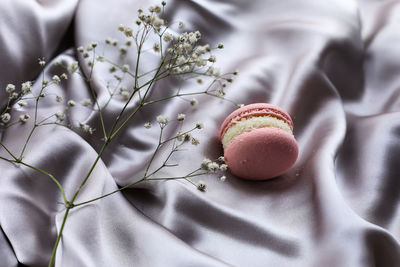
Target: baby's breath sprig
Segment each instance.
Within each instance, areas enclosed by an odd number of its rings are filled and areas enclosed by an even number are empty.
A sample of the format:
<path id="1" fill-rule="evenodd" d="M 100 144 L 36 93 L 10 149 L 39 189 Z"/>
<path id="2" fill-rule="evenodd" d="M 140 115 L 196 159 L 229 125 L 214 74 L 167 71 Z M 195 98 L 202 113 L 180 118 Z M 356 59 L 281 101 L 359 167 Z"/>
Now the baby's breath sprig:
<path id="1" fill-rule="evenodd" d="M 15 124 L 20 124 L 31 129 L 19 153 L 12 153 L 1 140 L 0 145 L 7 153 L 9 157 L 0 158 L 11 163 L 23 165 L 45 175 L 57 185 L 63 197 L 65 212 L 50 259 L 49 266 L 53 266 L 58 245 L 63 234 L 63 230 L 70 210 L 76 207 L 99 200 L 145 181 L 178 180 L 187 181 L 201 191 L 206 191 L 206 183 L 202 181 L 192 182 L 192 178 L 207 175 L 219 176 L 222 182 L 227 178 L 223 173 L 228 169 L 222 157 L 213 161 L 206 158 L 200 166 L 182 175 L 173 177 L 163 177 L 160 170 L 179 166 L 174 161 L 174 155 L 182 150 L 184 146 L 197 146 L 201 144 L 195 133 L 204 127 L 202 123 L 197 123 L 187 130 L 182 130 L 187 118 L 186 114 L 180 113 L 173 119 L 161 115 L 143 125 L 147 129 L 158 126 L 160 130 L 159 138 L 152 155 L 145 166 L 143 174 L 133 182 L 116 190 L 83 202 L 75 203 L 81 189 L 85 186 L 93 171 L 108 146 L 125 127 L 133 120 L 143 107 L 177 98 L 187 101 L 192 106 L 198 105 L 197 96 L 204 95 L 227 101 L 237 106 L 239 105 L 226 97 L 226 88 L 238 71 L 223 73 L 215 65 L 218 60 L 215 51 L 224 48 L 223 44 L 212 45 L 202 43 L 202 35 L 200 31 L 184 31 L 185 27 L 183 22 L 169 25 L 164 12 L 166 2 L 164 1 L 159 5 L 150 6 L 147 11 L 138 9 L 135 25 L 120 25 L 116 27 L 123 37 L 123 41 L 106 37 L 104 45 L 119 52 L 121 63 L 114 62 L 103 55 L 98 54 L 99 43 L 94 42 L 78 47 L 76 52 L 81 62 L 75 61 L 68 64 L 57 60 L 54 65 L 62 68 L 63 72 L 54 74 L 47 80 L 45 76 L 46 62 L 44 58 L 38 59 L 38 63 L 43 69 L 41 80 L 40 87 L 33 91 L 34 81 L 26 81 L 19 87 L 9 83 L 5 89 L 8 95 L 8 103 L 0 113 L 0 130 L 4 131 Z M 37 128 L 48 125 L 61 126 L 92 135 L 97 130 L 104 136 L 99 140 L 102 144 L 95 159 L 77 189 L 69 193 L 70 199 L 65 193 L 62 184 L 51 174 L 44 170 L 30 164 L 24 160 L 24 155 Z M 50 86 L 63 86 L 63 82 L 71 75 L 79 75 L 86 83 L 90 91 L 90 98 L 80 99 L 66 99 L 51 92 Z M 101 129 L 97 129 L 84 122 L 70 122 L 67 111 L 79 104 L 98 113 Z M 111 76 L 107 82 L 108 99 L 100 104 L 93 83 L 93 75 L 97 64 L 106 64 Z M 158 98 L 150 98 L 154 85 L 165 79 L 176 79 L 179 83 L 178 88 L 169 95 Z M 57 111 L 50 114 L 39 114 L 40 99 L 50 96 L 54 97 L 55 104 L 60 106 Z M 112 100 L 122 102 L 122 107 L 113 121 L 105 121 L 103 114 Z M 142 62 L 144 54 L 150 54 L 158 58 L 157 63 L 151 69 L 144 69 Z M 173 123 L 178 125 L 178 132 L 171 136 L 165 137 L 165 128 Z M 190 91 L 182 91 L 183 85 L 195 81 L 196 86 Z M 136 62 L 131 65 L 125 63 L 132 53 L 136 56 Z M 26 107 L 32 105 L 34 109 L 33 113 L 24 113 Z M 155 166 L 155 157 L 164 159 L 159 166 Z M 128 78 L 133 80 L 130 87 L 126 86 Z M 12 115 L 14 109 L 19 111 L 17 116 Z M 160 154 L 161 150 L 170 152 Z"/>

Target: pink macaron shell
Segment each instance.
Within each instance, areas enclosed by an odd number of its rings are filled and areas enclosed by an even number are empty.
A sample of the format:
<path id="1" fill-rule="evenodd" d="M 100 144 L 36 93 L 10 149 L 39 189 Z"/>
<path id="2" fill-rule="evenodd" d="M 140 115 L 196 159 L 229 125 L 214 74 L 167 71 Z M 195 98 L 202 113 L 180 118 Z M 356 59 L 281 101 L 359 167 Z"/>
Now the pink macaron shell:
<path id="1" fill-rule="evenodd" d="M 293 123 L 291 118 L 289 114 L 279 107 L 276 106 L 272 104 L 264 103 L 253 103 L 255 104 L 250 104 L 242 107 L 234 111 L 229 115 L 228 115 L 224 121 L 221 125 L 220 131 L 219 134 L 220 140 L 222 140 L 224 134 L 231 124 L 232 120 L 236 118 L 237 117 L 241 118 L 244 114 L 248 114 L 253 112 L 256 111 L 261 112 L 258 110 L 265 110 L 266 114 L 271 113 L 272 113 L 280 117 L 285 120 L 285 121 L 293 130 Z"/>
<path id="2" fill-rule="evenodd" d="M 292 135 L 278 128 L 269 127 L 252 130 L 241 134 L 232 140 L 225 149 L 225 161 L 232 173 L 242 178 L 252 180 L 266 180 L 280 175 L 284 173 L 294 164 L 297 159 L 298 153 L 298 144 Z"/>

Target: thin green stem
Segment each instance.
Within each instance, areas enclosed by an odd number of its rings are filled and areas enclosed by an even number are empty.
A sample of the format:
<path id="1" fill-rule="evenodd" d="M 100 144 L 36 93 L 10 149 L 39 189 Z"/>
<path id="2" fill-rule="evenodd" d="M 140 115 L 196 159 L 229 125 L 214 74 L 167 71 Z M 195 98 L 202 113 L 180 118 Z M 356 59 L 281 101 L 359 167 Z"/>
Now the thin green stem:
<path id="1" fill-rule="evenodd" d="M 27 138 L 27 140 L 26 140 L 22 150 L 20 154 L 19 159 L 22 160 L 23 156 L 24 153 L 31 138 L 36 128 L 37 128 L 36 122 L 35 120 L 35 124 L 31 130 Z"/>
<path id="2" fill-rule="evenodd" d="M 153 161 L 159 150 L 162 145 L 161 142 L 163 131 L 163 127 L 161 127 L 161 129 L 159 137 L 159 141 L 157 146 L 148 164 L 147 165 L 144 175 L 146 177 L 149 170 L 151 166 Z"/>
<path id="3" fill-rule="evenodd" d="M 136 181 L 118 189 L 106 194 L 96 198 L 83 202 L 75 204 L 74 203 L 74 207 L 80 206 L 86 204 L 96 201 L 116 193 L 131 187 L 145 180 L 144 179 L 143 176 L 140 180 Z"/>
<path id="4" fill-rule="evenodd" d="M 159 66 L 158 70 L 153 78 L 149 84 L 144 95 L 140 104 L 136 109 L 135 111 L 131 113 L 125 121 L 121 124 L 119 128 L 114 131 L 116 132 L 112 132 L 111 139 L 112 139 L 117 135 L 119 131 L 125 127 L 125 126 L 143 105 L 143 102 L 146 98 L 157 76 L 163 65 L 164 61 L 162 61 Z M 131 98 L 133 95 L 132 93 Z M 116 125 L 115 123 L 114 125 Z M 128 102 L 129 104 L 129 101 Z"/>
<path id="5" fill-rule="evenodd" d="M 14 158 L 14 160 L 18 161 L 17 157 L 3 144 L 4 143 L 0 141 L 0 145 Z"/>
<path id="6" fill-rule="evenodd" d="M 58 233 L 56 241 L 52 251 L 52 254 L 49 262 L 48 267 L 53 267 L 55 260 L 55 258 L 57 250 L 58 245 L 61 239 L 64 228 L 69 212 L 71 208 L 67 207 L 69 208 L 66 208 L 65 212 L 61 226 L 59 233 Z"/>
<path id="7" fill-rule="evenodd" d="M 95 59 L 96 53 L 95 54 L 95 49 L 93 49 L 93 55 L 91 67 L 88 79 L 87 80 L 88 85 L 92 96 L 94 100 L 97 107 L 100 119 L 102 129 L 105 141 L 107 139 L 107 135 L 105 127 L 104 118 L 103 120 L 102 110 L 98 102 L 96 93 L 95 92 L 92 85 L 92 76 L 94 68 Z"/>
<path id="8" fill-rule="evenodd" d="M 99 153 L 91 167 L 89 171 L 84 179 L 81 183 L 80 185 L 73 196 L 70 202 L 71 203 L 73 204 L 74 201 L 78 195 L 82 188 L 86 183 L 94 169 L 97 164 L 97 163 L 100 159 L 106 148 L 109 143 L 110 138 L 109 140 L 108 138 L 102 147 Z"/>

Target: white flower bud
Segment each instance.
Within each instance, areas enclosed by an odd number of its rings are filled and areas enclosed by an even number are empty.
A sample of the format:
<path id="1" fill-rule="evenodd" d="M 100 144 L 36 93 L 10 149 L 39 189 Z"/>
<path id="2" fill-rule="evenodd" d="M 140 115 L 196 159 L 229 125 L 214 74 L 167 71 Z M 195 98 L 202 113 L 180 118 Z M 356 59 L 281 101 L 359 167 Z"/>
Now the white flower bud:
<path id="1" fill-rule="evenodd" d="M 190 100 L 190 105 L 192 106 L 196 106 L 198 103 L 197 99 L 193 98 Z"/>
<path id="2" fill-rule="evenodd" d="M 8 113 L 5 113 L 1 115 L 1 119 L 4 123 L 8 123 L 10 121 L 11 117 L 12 116 Z"/>
<path id="3" fill-rule="evenodd" d="M 17 103 L 18 105 L 22 107 L 27 106 L 27 102 L 24 100 L 19 100 Z"/>
<path id="4" fill-rule="evenodd" d="M 22 123 L 28 122 L 27 121 L 30 117 L 30 115 L 26 114 L 21 115 L 19 117 L 19 121 Z"/>
<path id="5" fill-rule="evenodd" d="M 92 104 L 92 101 L 91 100 L 87 98 L 88 99 L 83 99 L 81 102 L 82 105 L 84 106 L 88 106 Z"/>
<path id="6" fill-rule="evenodd" d="M 61 82 L 61 80 L 59 76 L 58 75 L 54 75 L 52 78 L 53 82 L 55 82 L 57 84 Z"/>
<path id="7" fill-rule="evenodd" d="M 167 125 L 169 121 L 168 117 L 165 117 L 161 115 L 158 115 L 156 119 L 158 123 L 162 126 L 163 126 Z"/>
<path id="8" fill-rule="evenodd" d="M 180 121 L 184 121 L 184 120 L 186 116 L 185 114 L 178 114 L 177 116 L 177 120 Z"/>
<path id="9" fill-rule="evenodd" d="M 206 185 L 204 181 L 199 181 L 198 186 L 197 184 L 197 189 L 203 192 L 206 191 Z"/>
<path id="10" fill-rule="evenodd" d="M 61 111 L 57 111 L 55 114 L 56 118 L 60 121 L 63 121 L 65 118 L 65 113 Z"/>
<path id="11" fill-rule="evenodd" d="M 68 106 L 71 107 L 75 106 L 76 104 L 74 100 L 69 100 L 67 103 Z"/>
<path id="12" fill-rule="evenodd" d="M 15 90 L 15 85 L 11 84 L 7 84 L 6 88 L 6 92 L 10 94 Z"/>
<path id="13" fill-rule="evenodd" d="M 122 71 L 124 72 L 128 72 L 130 68 L 128 64 L 124 64 L 121 68 Z"/>

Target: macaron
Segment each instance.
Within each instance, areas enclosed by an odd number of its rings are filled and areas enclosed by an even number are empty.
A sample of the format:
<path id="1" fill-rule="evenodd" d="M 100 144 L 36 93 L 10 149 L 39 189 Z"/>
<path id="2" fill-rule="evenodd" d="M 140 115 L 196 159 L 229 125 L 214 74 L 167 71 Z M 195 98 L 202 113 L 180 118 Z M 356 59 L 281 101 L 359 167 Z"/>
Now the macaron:
<path id="1" fill-rule="evenodd" d="M 298 156 L 298 145 L 293 134 L 293 122 L 289 114 L 282 109 L 274 105 L 265 103 L 255 103 L 240 108 L 231 113 L 224 121 L 221 126 L 219 136 L 223 146 L 225 161 L 231 173 L 242 178 L 252 180 L 264 180 L 276 177 L 284 173 L 290 169 L 296 161 Z"/>

